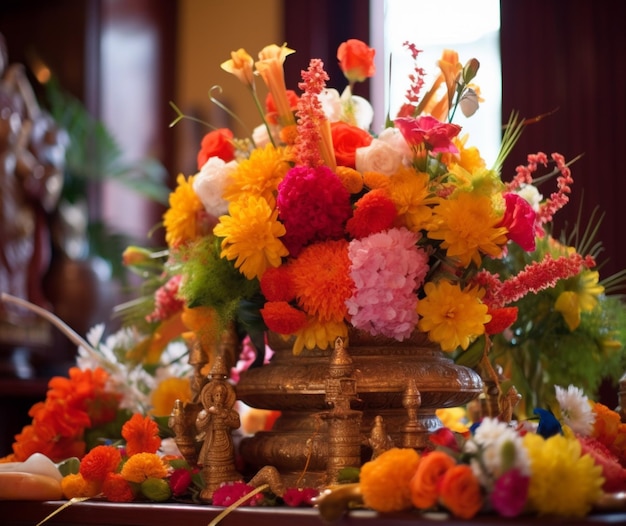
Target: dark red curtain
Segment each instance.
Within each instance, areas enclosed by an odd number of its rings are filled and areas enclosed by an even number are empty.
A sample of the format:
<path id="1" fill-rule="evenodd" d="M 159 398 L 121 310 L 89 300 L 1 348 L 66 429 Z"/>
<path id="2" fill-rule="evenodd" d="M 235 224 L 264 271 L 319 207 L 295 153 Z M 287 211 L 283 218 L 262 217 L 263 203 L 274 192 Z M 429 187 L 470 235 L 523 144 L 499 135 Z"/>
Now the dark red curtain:
<path id="1" fill-rule="evenodd" d="M 540 151 L 547 153 L 560 152 L 568 159 L 583 155 L 571 168 L 575 181 L 570 204 L 555 217 L 557 227 L 570 232 L 582 201 L 582 216 L 586 224 L 596 206 L 605 214 L 598 236 L 606 249 L 599 260 L 606 262 L 601 269 L 601 277 L 626 267 L 626 246 L 624 239 L 623 199 L 626 194 L 626 174 L 622 157 L 626 144 L 626 32 L 623 25 L 626 20 L 626 3 L 622 0 L 503 0 L 501 4 L 501 46 L 504 120 L 513 109 L 528 118 L 556 110 L 554 114 L 527 128 L 505 166 L 504 176 L 512 176 L 515 165 L 525 163 L 525 154 Z M 554 183 L 548 183 L 540 188 L 546 194 L 554 188 Z"/>

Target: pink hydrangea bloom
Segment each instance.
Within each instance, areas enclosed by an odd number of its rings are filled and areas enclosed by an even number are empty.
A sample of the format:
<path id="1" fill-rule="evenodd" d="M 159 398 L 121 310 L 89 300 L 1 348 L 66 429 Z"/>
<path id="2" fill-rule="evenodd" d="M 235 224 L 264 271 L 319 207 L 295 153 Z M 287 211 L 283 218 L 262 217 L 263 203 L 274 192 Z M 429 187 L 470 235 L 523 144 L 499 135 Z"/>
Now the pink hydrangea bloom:
<path id="1" fill-rule="evenodd" d="M 387 231 L 373 234 L 360 240 L 351 241 L 349 247 L 349 255 L 351 262 L 351 276 L 355 284 L 355 291 L 351 298 L 346 302 L 352 325 L 373 335 L 383 335 L 401 341 L 410 336 L 417 322 L 418 316 L 416 310 L 418 300 L 415 291 L 422 284 L 428 270 L 428 255 L 416 246 L 419 236 L 405 228 L 393 228 Z"/>
<path id="2" fill-rule="evenodd" d="M 327 166 L 312 167 L 298 166 L 289 170 L 278 187 L 277 206 L 280 218 L 287 231 L 282 240 L 292 256 L 297 256 L 304 246 L 318 240 L 341 239 L 344 235 L 344 226 L 353 211 L 350 202 L 350 195 L 337 176 Z"/>

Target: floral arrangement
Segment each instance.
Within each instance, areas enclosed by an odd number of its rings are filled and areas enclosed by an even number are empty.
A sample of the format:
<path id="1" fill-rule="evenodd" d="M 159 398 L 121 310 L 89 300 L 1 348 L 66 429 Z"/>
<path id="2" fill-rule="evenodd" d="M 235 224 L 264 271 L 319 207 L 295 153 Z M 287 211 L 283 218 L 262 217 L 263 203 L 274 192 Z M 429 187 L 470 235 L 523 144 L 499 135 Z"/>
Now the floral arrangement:
<path id="1" fill-rule="evenodd" d="M 416 509 L 423 512 L 446 511 L 459 518 L 470 519 L 480 512 L 493 512 L 505 517 L 534 513 L 563 517 L 580 517 L 599 507 L 606 493 L 623 491 L 626 485 L 626 424 L 621 423 L 619 415 L 602 404 L 590 401 L 581 389 L 570 385 L 567 389 L 555 386 L 556 414 L 541 408 L 539 425 L 531 425 L 527 422 L 512 424 L 486 417 L 462 435 L 443 428 L 431 436 L 431 447 L 420 453 L 412 449 L 393 448 L 361 467 L 358 488 L 364 505 L 382 512 Z M 326 494 L 319 499 L 320 511 L 324 514 Z"/>
<path id="2" fill-rule="evenodd" d="M 366 100 L 353 94 L 356 84 L 374 75 L 374 50 L 356 39 L 341 44 L 337 57 L 348 84 L 342 93 L 326 87 L 327 75 L 320 60 L 314 58 L 302 74 L 301 95 L 285 87 L 283 63 L 294 50 L 273 45 L 261 50 L 258 62 L 240 48 L 221 67 L 239 78 L 261 108 L 255 79 L 261 77 L 268 91 L 262 122 L 247 139 L 235 138 L 231 129 L 213 129 L 204 137 L 198 157 L 198 174 L 178 177 L 164 221 L 168 250 L 160 283 L 167 283 L 166 305 L 158 322 L 167 323 L 182 313 L 195 311 L 203 321 L 195 325 L 207 343 L 228 325 L 251 337 L 257 348 L 263 349 L 263 332 L 269 330 L 294 340 L 294 354 L 306 349 L 325 348 L 339 336 L 346 338 L 351 328 L 401 341 L 420 330 L 445 351 L 465 350 L 481 337 L 500 333 L 517 319 L 517 301 L 595 267 L 595 257 L 572 250 L 556 255 L 547 253 L 507 277 L 488 270 L 488 261 L 504 258 L 514 246 L 527 253 L 535 252 L 537 238 L 546 237 L 553 214 L 566 204 L 573 180 L 566 160 L 560 155 L 531 154 L 508 183 L 500 175 L 503 161 L 526 123 L 513 117 L 507 126 L 498 158 L 490 167 L 452 121 L 458 108 L 469 116 L 478 108 L 480 89 L 472 83 L 480 67 L 475 58 L 462 65 L 456 52 L 446 50 L 438 64 L 441 71 L 425 94 L 425 71 L 416 64 L 420 53 L 413 44 L 405 44 L 416 65 L 408 78 L 405 105 L 379 134 L 370 132 L 373 110 Z M 558 185 L 544 200 L 532 184 L 537 170 L 547 167 Z M 130 250 L 129 259 L 142 265 L 149 257 Z"/>

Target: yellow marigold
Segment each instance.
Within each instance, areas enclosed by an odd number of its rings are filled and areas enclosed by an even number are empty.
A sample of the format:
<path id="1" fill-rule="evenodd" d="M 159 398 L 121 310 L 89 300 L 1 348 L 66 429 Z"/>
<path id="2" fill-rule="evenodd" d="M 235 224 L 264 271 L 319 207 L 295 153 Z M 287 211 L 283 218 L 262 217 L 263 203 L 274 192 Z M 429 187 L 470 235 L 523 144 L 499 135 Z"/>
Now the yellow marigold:
<path id="1" fill-rule="evenodd" d="M 340 180 L 343 186 L 347 189 L 350 194 L 358 194 L 363 190 L 364 184 L 363 176 L 356 170 L 349 167 L 339 166 L 336 171 L 336 173 Z"/>
<path id="2" fill-rule="evenodd" d="M 321 322 L 315 318 L 311 318 L 309 322 L 306 326 L 296 333 L 296 337 L 293 347 L 293 354 L 299 355 L 304 348 L 311 349 L 317 348 L 324 349 L 334 344 L 337 337 L 347 338 L 348 334 L 348 330 L 345 323 L 332 321 L 328 322 Z"/>
<path id="3" fill-rule="evenodd" d="M 424 287 L 425 297 L 418 302 L 417 312 L 421 317 L 418 323 L 418 327 L 421 331 L 428 332 L 430 340 L 440 344 L 443 351 L 453 352 L 459 346 L 465 350 L 474 339 L 484 333 L 485 329 L 484 325 L 491 320 L 491 316 L 487 313 L 488 307 L 479 300 L 484 292 L 476 287 L 462 290 L 458 284 L 453 284 L 444 280 L 437 282 L 427 282 Z"/>
<path id="4" fill-rule="evenodd" d="M 180 400 L 184 403 L 191 401 L 191 389 L 189 379 L 185 378 L 170 377 L 161 381 L 151 393 L 151 400 L 153 407 L 151 413 L 156 416 L 169 416 L 176 400 Z"/>
<path id="5" fill-rule="evenodd" d="M 466 267 L 473 261 L 479 267 L 481 263 L 481 253 L 494 257 L 499 257 L 507 240 L 507 228 L 497 226 L 501 218 L 494 213 L 490 197 L 467 192 L 460 192 L 456 196 L 440 201 L 433 211 L 434 215 L 434 226 L 427 234 L 429 238 L 442 241 L 442 248 L 446 249 L 447 255 L 453 258 L 457 258 L 461 264 Z"/>
<path id="6" fill-rule="evenodd" d="M 187 178 L 182 174 L 179 174 L 177 178 L 177 188 L 170 194 L 169 201 L 169 207 L 164 216 L 165 238 L 168 245 L 174 247 L 196 238 L 199 234 L 197 221 L 198 215 L 204 208 L 202 203 L 193 189 L 193 184 L 194 176 Z"/>
<path id="7" fill-rule="evenodd" d="M 344 319 L 347 313 L 346 300 L 350 298 L 353 292 L 354 285 L 350 275 L 350 260 L 348 254 L 348 242 L 344 240 L 318 242 L 303 249 L 299 256 L 290 262 L 290 274 L 298 303 L 309 315 L 317 317 L 322 322 L 332 321 L 339 322 Z"/>
<path id="8" fill-rule="evenodd" d="M 149 478 L 165 478 L 168 473 L 165 465 L 159 456 L 155 453 L 138 453 L 128 458 L 122 467 L 121 474 L 124 479 L 130 482 L 140 483 Z"/>
<path id="9" fill-rule="evenodd" d="M 260 277 L 268 267 L 277 267 L 282 263 L 281 258 L 288 255 L 288 251 L 279 238 L 287 232 L 284 225 L 278 221 L 278 211 L 271 208 L 265 199 L 258 197 L 251 196 L 229 204 L 229 215 L 221 216 L 219 224 L 214 228 L 214 235 L 223 238 L 221 257 L 225 257 L 229 260 L 235 260 L 235 267 L 249 279 Z"/>
<path id="10" fill-rule="evenodd" d="M 387 187 L 389 183 L 390 179 L 387 175 L 376 172 L 367 171 L 362 174 L 364 186 L 370 189 L 383 188 Z"/>
<path id="11" fill-rule="evenodd" d="M 362 466 L 360 473 L 360 486 L 365 506 L 380 512 L 396 512 L 412 507 L 410 484 L 409 484 L 417 469 L 420 457 L 414 449 L 408 448 L 392 448 Z"/>
<path id="12" fill-rule="evenodd" d="M 79 473 L 66 475 L 61 481 L 61 486 L 65 499 L 80 498 L 86 497 L 91 498 L 97 496 L 101 491 L 102 480 L 94 480 L 88 481 Z"/>
<path id="13" fill-rule="evenodd" d="M 427 227 L 431 219 L 432 214 L 432 210 L 431 206 L 439 200 L 432 195 L 429 189 L 429 176 L 424 173 L 416 171 L 410 168 L 403 167 L 395 174 L 391 176 L 387 187 L 387 191 L 389 196 L 396 206 L 399 218 L 406 227 L 410 230 L 416 232 Z"/>
<path id="14" fill-rule="evenodd" d="M 283 148 L 275 148 L 270 144 L 265 147 L 253 150 L 248 160 L 241 161 L 231 177 L 231 182 L 224 191 L 224 199 L 233 202 L 245 196 L 261 197 L 267 201 L 273 209 L 275 205 L 275 197 L 278 185 L 290 167 Z"/>
<path id="15" fill-rule="evenodd" d="M 603 483 L 602 468 L 594 462 L 593 458 L 587 454 L 581 455 L 581 443 L 575 438 L 569 439 L 558 434 L 546 439 L 534 433 L 529 433 L 523 437 L 523 443 L 528 452 L 532 474 L 529 488 L 528 501 L 530 508 L 542 514 L 556 515 L 562 517 L 583 517 L 591 510 L 593 504 L 601 497 Z"/>

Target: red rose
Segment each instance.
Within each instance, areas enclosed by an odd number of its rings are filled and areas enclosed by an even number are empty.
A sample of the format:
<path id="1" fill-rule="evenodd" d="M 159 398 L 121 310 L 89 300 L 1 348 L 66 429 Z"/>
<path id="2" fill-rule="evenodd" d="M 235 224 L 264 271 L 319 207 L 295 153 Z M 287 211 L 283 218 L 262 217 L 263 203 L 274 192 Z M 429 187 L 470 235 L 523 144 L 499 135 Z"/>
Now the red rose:
<path id="1" fill-rule="evenodd" d="M 205 134 L 201 142 L 201 148 L 197 156 L 198 170 L 212 157 L 218 157 L 227 163 L 235 158 L 235 149 L 233 141 L 234 136 L 232 131 L 226 128 L 221 128 Z"/>
<path id="2" fill-rule="evenodd" d="M 336 161 L 339 166 L 343 166 L 355 168 L 355 155 L 356 149 L 370 145 L 372 141 L 372 137 L 369 133 L 362 129 L 344 122 L 340 121 L 331 123 L 331 130 L 332 140 L 335 152 Z"/>
<path id="3" fill-rule="evenodd" d="M 374 62 L 375 50 L 369 47 L 362 41 L 355 39 L 350 39 L 340 45 L 337 52 L 337 57 L 339 61 L 339 65 L 345 76 L 350 82 L 361 82 L 375 74 L 375 67 Z"/>

